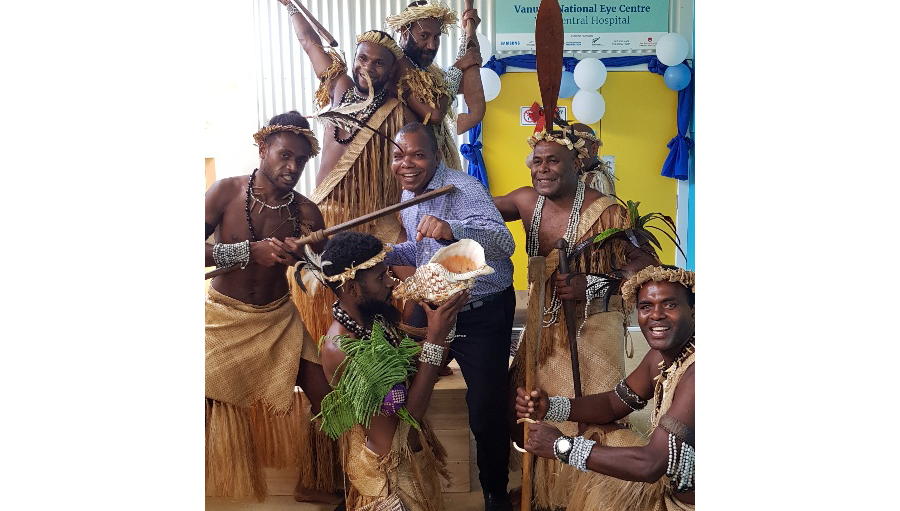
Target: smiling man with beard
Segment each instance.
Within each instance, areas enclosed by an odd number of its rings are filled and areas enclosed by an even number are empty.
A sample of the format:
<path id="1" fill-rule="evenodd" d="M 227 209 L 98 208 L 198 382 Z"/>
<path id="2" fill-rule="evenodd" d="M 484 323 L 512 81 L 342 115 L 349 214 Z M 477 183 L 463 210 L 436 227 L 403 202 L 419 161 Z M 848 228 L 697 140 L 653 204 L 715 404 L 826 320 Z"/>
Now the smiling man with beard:
<path id="1" fill-rule="evenodd" d="M 316 412 L 322 398 L 328 390 L 315 345 L 288 294 L 287 266 L 296 262 L 284 249 L 283 240 L 324 228 L 322 216 L 315 204 L 293 190 L 309 159 L 318 152 L 318 143 L 305 118 L 295 110 L 275 117 L 253 136 L 259 147 L 260 166 L 249 175 L 227 178 L 214 182 L 206 194 L 205 207 L 206 237 L 215 234 L 215 245 L 206 244 L 206 265 L 222 268 L 239 265 L 240 269 L 216 276 L 210 283 L 206 304 L 207 494 L 215 496 L 254 496 L 262 501 L 267 491 L 260 467 L 273 461 L 262 457 L 262 439 L 249 433 L 263 431 L 275 438 L 277 433 L 265 429 L 271 422 L 251 426 L 253 420 L 271 412 L 282 414 L 295 408 L 294 385 L 302 387 Z"/>
<path id="2" fill-rule="evenodd" d="M 528 256 L 546 256 L 544 297 L 529 297 L 529 300 L 541 299 L 544 304 L 541 347 L 537 364 L 538 380 L 554 395 L 574 396 L 572 365 L 562 300 L 575 300 L 576 324 L 580 331 L 578 351 L 582 390 L 585 394 L 609 391 L 624 374 L 624 342 L 627 318 L 618 289 L 620 281 L 610 277 L 616 269 L 622 269 L 629 275 L 656 261 L 655 255 L 618 240 L 598 250 L 592 248 L 573 255 L 575 246 L 610 228 L 627 228 L 628 221 L 625 211 L 615 199 L 585 185 L 578 176 L 586 150 L 584 140 L 567 130 L 536 132 L 527 140 L 533 151 L 530 169 L 533 186 L 520 188 L 494 200 L 505 221 L 522 220 L 526 235 L 526 251 Z M 548 483 L 534 486 L 535 503 L 543 507 L 565 507 L 570 496 L 568 489 L 578 473 L 554 459 L 537 459 L 534 481 L 544 479 Z M 520 348 L 513 362 L 510 376 L 512 389 L 524 384 L 525 366 L 524 350 Z M 568 242 L 569 275 L 558 273 L 559 256 L 556 243 L 561 237 Z M 568 436 L 577 433 L 577 422 L 560 423 L 560 427 Z M 522 427 L 513 427 L 514 437 L 521 444 Z"/>
<path id="3" fill-rule="evenodd" d="M 554 459 L 578 469 L 581 473 L 567 507 L 567 511 L 628 509 L 638 511 L 661 510 L 693 511 L 695 499 L 694 454 L 695 403 L 694 399 L 695 377 L 695 273 L 670 266 L 652 266 L 644 269 L 623 285 L 623 294 L 629 307 L 636 303 L 638 324 L 651 349 L 632 373 L 617 383 L 614 390 L 573 399 L 562 396 L 549 397 L 543 388 L 528 392 L 521 387 L 517 389 L 516 411 L 519 417 L 549 421 L 566 420 L 601 425 L 599 432 L 567 436 L 548 423 L 529 424 L 530 436 L 525 449 L 545 459 Z M 625 431 L 615 422 L 646 406 L 652 398 L 654 403 L 651 419 L 653 429 L 646 445 L 625 446 L 619 439 L 619 433 Z M 620 500 L 626 495 L 630 501 Z"/>
<path id="4" fill-rule="evenodd" d="M 385 501 L 398 500 L 410 511 L 439 511 L 444 509 L 439 475 L 447 477 L 444 449 L 424 419 L 438 373 L 453 338 L 450 334 L 458 312 L 470 297 L 467 291 L 460 292 L 435 309 L 423 304 L 428 319 L 426 340 L 420 348 L 398 330 L 399 312 L 391 304 L 391 294 L 397 283 L 384 260 L 389 250 L 377 238 L 364 233 L 348 231 L 337 234 L 329 240 L 321 257 L 321 267 L 315 269 L 339 298 L 332 306 L 333 322 L 321 342 L 323 367 L 334 390 L 322 401 L 322 428 L 332 436 L 345 435 L 344 469 L 351 484 L 347 492 L 347 509 L 358 509 L 372 505 L 376 509 L 387 509 Z"/>
<path id="5" fill-rule="evenodd" d="M 458 92 L 463 92 L 470 112 L 479 112 L 483 118 L 485 104 L 479 69 L 482 61 L 477 38 L 468 39 L 465 33 L 474 31 L 480 23 L 476 8 L 465 8 L 461 17 L 461 24 L 464 32 L 456 56 L 457 60 L 445 71 L 434 62 L 440 46 L 442 34 L 447 34 L 449 27 L 456 24 L 458 15 L 445 4 L 433 1 L 418 0 L 411 2 L 401 13 L 386 17 L 384 26 L 400 34 L 400 45 L 406 57 L 399 64 L 398 97 L 410 106 L 419 120 L 435 132 L 442 158 L 450 168 L 462 168 L 460 157 L 449 121 L 452 117 L 452 104 Z M 478 120 L 471 120 L 472 125 L 477 124 Z"/>

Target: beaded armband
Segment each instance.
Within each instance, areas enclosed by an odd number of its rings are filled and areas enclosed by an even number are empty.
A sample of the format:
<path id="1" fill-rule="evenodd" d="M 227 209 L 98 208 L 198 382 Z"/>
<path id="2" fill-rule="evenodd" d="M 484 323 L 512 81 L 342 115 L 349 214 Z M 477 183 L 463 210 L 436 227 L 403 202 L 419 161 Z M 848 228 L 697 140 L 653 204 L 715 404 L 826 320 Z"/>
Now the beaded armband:
<path id="1" fill-rule="evenodd" d="M 213 255 L 217 268 L 229 267 L 239 263 L 242 270 L 249 264 L 250 258 L 250 244 L 249 239 L 239 243 L 229 244 L 218 243 L 213 246 Z"/>
<path id="2" fill-rule="evenodd" d="M 634 411 L 643 409 L 647 404 L 647 400 L 643 399 L 635 393 L 633 391 L 627 384 L 624 378 L 618 382 L 614 390 L 618 398 L 625 404 Z"/>
<path id="3" fill-rule="evenodd" d="M 422 346 L 422 350 L 419 356 L 420 361 L 426 363 L 437 366 L 441 366 L 443 363 L 443 359 L 446 348 L 426 341 Z"/>
<path id="4" fill-rule="evenodd" d="M 466 46 L 467 38 L 465 33 L 461 33 L 459 40 L 459 47 L 456 58 L 458 59 L 462 58 L 466 51 Z"/>
<path id="5" fill-rule="evenodd" d="M 668 432 L 668 460 L 666 472 L 673 490 L 677 492 L 685 492 L 694 490 L 695 484 L 694 475 L 695 463 L 694 430 L 683 423 L 667 415 L 662 415 L 658 425 Z"/>
<path id="6" fill-rule="evenodd" d="M 592 440 L 587 439 L 582 436 L 575 436 L 572 441 L 573 445 L 568 460 L 568 464 L 583 472 L 588 472 L 586 465 L 587 460 L 593 447 L 596 442 Z"/>
<path id="7" fill-rule="evenodd" d="M 288 3 L 286 6 L 287 12 L 289 13 L 289 17 L 295 14 L 300 12 L 300 10 L 292 3 Z"/>
<path id="8" fill-rule="evenodd" d="M 549 405 L 548 410 L 544 418 L 545 421 L 556 422 L 563 422 L 568 420 L 571 408 L 571 402 L 569 398 L 561 396 L 554 396 L 549 398 Z"/>
<path id="9" fill-rule="evenodd" d="M 463 71 L 456 67 L 452 66 L 446 71 L 445 81 L 446 87 L 451 98 L 455 97 L 457 95 L 461 82 Z"/>

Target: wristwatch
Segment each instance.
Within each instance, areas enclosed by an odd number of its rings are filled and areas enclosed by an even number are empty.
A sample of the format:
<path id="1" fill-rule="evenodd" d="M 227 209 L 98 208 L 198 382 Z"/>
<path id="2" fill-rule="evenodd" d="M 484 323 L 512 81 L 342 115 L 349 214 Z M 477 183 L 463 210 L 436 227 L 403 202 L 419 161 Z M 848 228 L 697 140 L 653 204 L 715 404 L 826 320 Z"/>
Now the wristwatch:
<path id="1" fill-rule="evenodd" d="M 561 436 L 555 440 L 553 449 L 555 457 L 563 463 L 567 463 L 573 446 L 573 437 Z"/>

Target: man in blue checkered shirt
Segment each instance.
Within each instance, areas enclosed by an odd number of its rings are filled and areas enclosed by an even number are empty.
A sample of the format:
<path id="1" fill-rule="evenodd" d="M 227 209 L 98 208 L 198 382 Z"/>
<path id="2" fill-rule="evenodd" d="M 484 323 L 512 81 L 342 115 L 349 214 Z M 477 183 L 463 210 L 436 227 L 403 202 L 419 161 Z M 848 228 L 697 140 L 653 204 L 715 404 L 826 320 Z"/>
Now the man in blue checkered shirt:
<path id="1" fill-rule="evenodd" d="M 468 388 L 467 399 L 470 426 L 476 441 L 479 477 L 484 494 L 486 510 L 512 510 L 506 491 L 508 480 L 509 439 L 507 379 L 509 363 L 509 347 L 515 307 L 515 295 L 512 285 L 513 267 L 510 258 L 515 249 L 515 243 L 489 193 L 477 179 L 459 170 L 449 168 L 440 160 L 437 141 L 431 130 L 420 123 L 409 123 L 398 132 L 392 160 L 392 172 L 403 189 L 402 199 L 407 200 L 428 191 L 452 184 L 456 188 L 451 193 L 403 210 L 401 216 L 408 240 L 395 246 L 384 261 L 391 265 L 420 266 L 428 263 L 437 250 L 461 239 L 473 239 L 484 247 L 487 263 L 496 271 L 490 275 L 478 277 L 471 291 L 471 299 L 457 315 L 457 337 L 450 349 L 450 355 L 457 360 Z"/>

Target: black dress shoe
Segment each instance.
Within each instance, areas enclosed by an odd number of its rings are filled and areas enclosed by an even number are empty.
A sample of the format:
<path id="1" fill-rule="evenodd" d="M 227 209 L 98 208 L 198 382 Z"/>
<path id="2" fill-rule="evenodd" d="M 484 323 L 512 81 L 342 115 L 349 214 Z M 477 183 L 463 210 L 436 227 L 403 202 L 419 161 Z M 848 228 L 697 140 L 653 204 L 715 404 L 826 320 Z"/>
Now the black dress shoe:
<path id="1" fill-rule="evenodd" d="M 512 511 L 512 508 L 508 494 L 505 492 L 484 492 L 485 507 L 485 511 Z"/>

